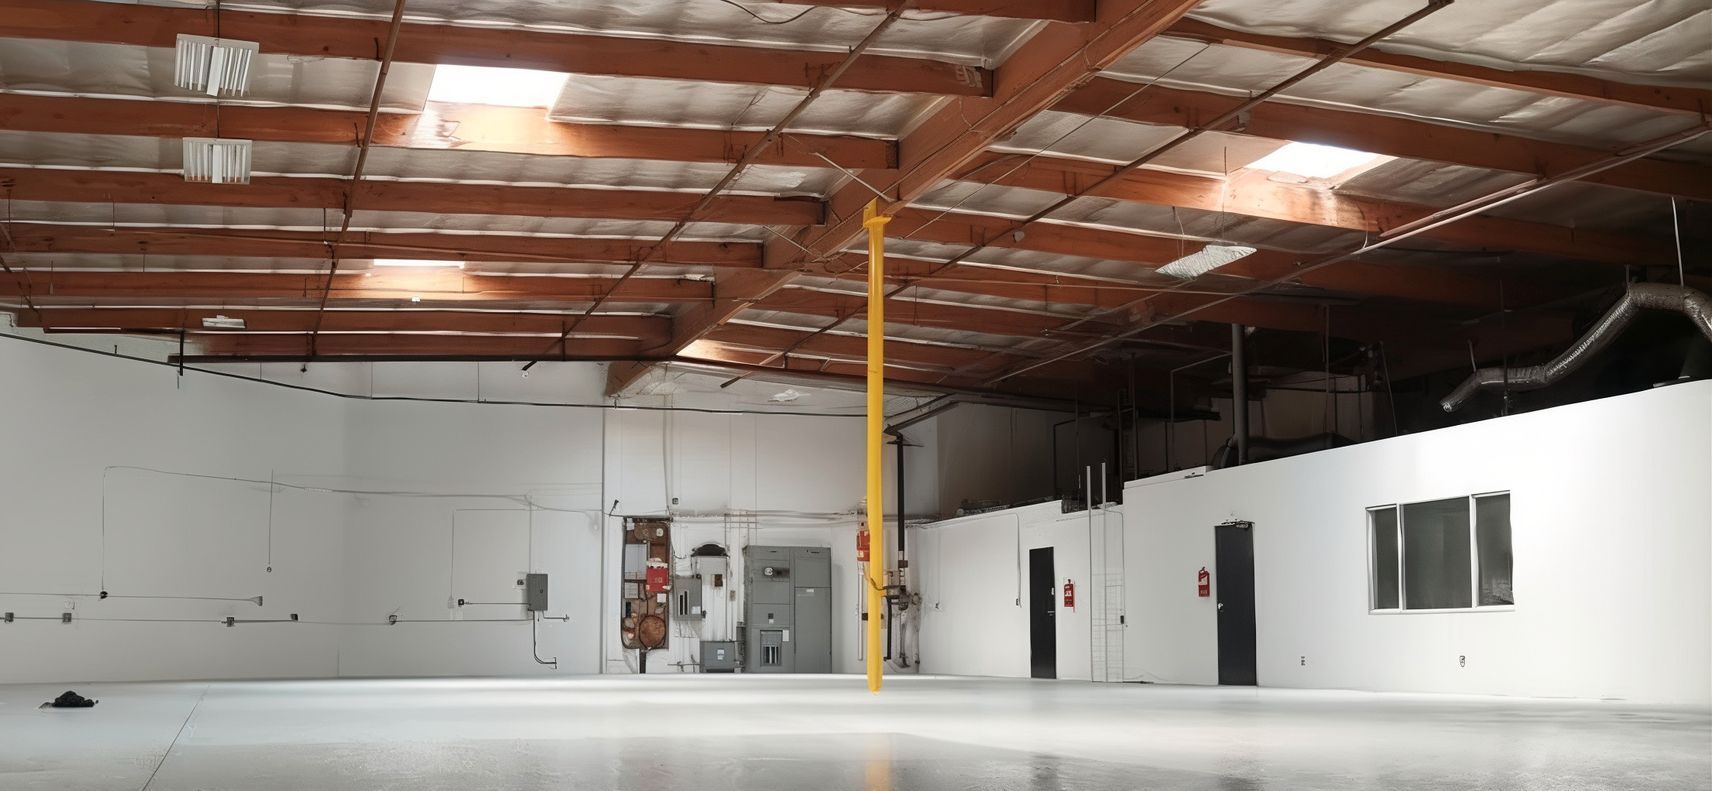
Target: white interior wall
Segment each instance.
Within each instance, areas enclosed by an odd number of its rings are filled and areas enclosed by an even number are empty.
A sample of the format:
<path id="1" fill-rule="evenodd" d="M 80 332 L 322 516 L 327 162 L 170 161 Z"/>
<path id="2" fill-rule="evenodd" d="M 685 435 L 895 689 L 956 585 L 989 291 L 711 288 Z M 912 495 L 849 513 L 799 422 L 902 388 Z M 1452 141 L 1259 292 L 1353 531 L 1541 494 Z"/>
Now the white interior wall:
<path id="1" fill-rule="evenodd" d="M 919 636 L 921 672 L 1020 678 L 1031 676 L 1028 597 L 1030 549 L 1052 547 L 1056 575 L 1052 583 L 1056 605 L 1058 679 L 1089 680 L 1091 676 L 1090 631 L 1097 602 L 1089 545 L 1090 534 L 1100 536 L 1098 523 L 1091 529 L 1088 512 L 1062 513 L 1060 503 L 1052 502 L 944 521 L 912 531 L 914 576 L 923 600 Z M 1075 609 L 1063 608 L 1062 587 L 1067 579 L 1077 590 Z"/>
<path id="2" fill-rule="evenodd" d="M 1195 574 L 1201 566 L 1214 567 L 1212 526 L 1233 517 L 1254 522 L 1259 682 L 1276 686 L 1610 698 L 1702 704 L 1712 701 L 1712 585 L 1706 571 L 1712 548 L 1712 382 L 1697 382 L 1190 477 L 1179 475 L 1133 483 L 1126 491 L 1129 576 L 1129 671 L 1133 679 L 1187 683 L 1216 682 L 1217 640 L 1213 601 L 1194 596 Z M 1366 507 L 1497 491 L 1511 491 L 1516 606 L 1508 612 L 1369 614 Z"/>
<path id="3" fill-rule="evenodd" d="M 100 590 L 101 471 L 112 464 L 280 482 L 271 496 L 273 573 L 268 572 L 269 486 L 117 470 L 108 477 L 108 587 L 111 591 L 264 598 L 267 604 L 0 596 L 0 609 L 30 616 L 76 610 L 73 625 L 31 621 L 0 626 L 0 639 L 25 650 L 0 651 L 0 681 L 407 675 L 506 675 L 556 672 L 534 661 L 529 622 L 477 622 L 523 616 L 519 607 L 452 604 L 460 597 L 473 601 L 518 601 L 517 574 L 542 570 L 552 577 L 550 615 L 569 617 L 539 624 L 539 656 L 559 658 L 559 673 L 623 672 L 622 660 L 600 637 L 617 633 L 602 606 L 602 515 L 617 498 L 621 513 L 660 513 L 674 496 L 684 517 L 679 543 L 723 538 L 723 511 L 761 511 L 753 541 L 834 547 L 837 667 L 857 670 L 854 535 L 864 467 L 860 417 L 762 416 L 341 398 L 190 372 L 181 382 L 172 368 L 8 340 L 0 345 L 0 405 L 18 421 L 0 469 L 1 590 L 94 594 Z M 544 364 L 523 378 L 513 364 L 370 364 L 234 366 L 222 370 L 294 385 L 379 397 L 601 403 L 605 371 L 596 365 Z M 776 386 L 746 382 L 728 391 L 679 393 L 671 402 L 696 408 L 756 408 Z M 293 612 L 304 622 L 282 626 L 94 622 L 93 616 L 154 618 L 287 617 Z M 805 409 L 860 416 L 859 394 L 813 391 Z M 911 492 L 935 498 L 935 466 L 915 464 Z M 911 456 L 934 454 L 930 432 L 916 432 Z M 651 671 L 695 656 L 678 640 L 682 654 L 655 658 Z M 389 615 L 435 622 L 383 625 Z"/>

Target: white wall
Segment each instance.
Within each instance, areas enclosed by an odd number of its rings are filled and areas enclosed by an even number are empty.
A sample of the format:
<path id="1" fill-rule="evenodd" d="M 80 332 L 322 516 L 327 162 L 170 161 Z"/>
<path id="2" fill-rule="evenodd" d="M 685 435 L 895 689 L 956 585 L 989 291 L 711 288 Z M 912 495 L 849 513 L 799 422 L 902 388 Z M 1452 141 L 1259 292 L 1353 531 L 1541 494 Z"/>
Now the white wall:
<path id="1" fill-rule="evenodd" d="M 683 519 L 679 549 L 726 537 L 717 514 L 732 509 L 761 512 L 757 529 L 734 540 L 833 547 L 838 668 L 856 670 L 854 533 L 864 465 L 859 417 L 744 415 L 351 399 L 202 374 L 76 351 L 0 338 L 0 408 L 14 417 L 0 463 L 0 591 L 96 594 L 101 588 L 102 504 L 106 502 L 106 588 L 115 593 L 265 597 L 266 608 L 238 602 L 0 596 L 0 610 L 33 617 L 77 613 L 71 626 L 36 620 L 0 626 L 0 681 L 625 672 L 613 620 L 603 609 L 602 569 L 615 569 L 618 522 L 601 516 L 617 498 L 621 513 L 662 513 L 674 496 Z M 225 366 L 231 373 L 364 396 L 601 404 L 605 370 L 598 365 L 548 363 L 522 378 L 513 364 L 425 364 Z M 550 620 L 538 624 L 538 654 L 559 659 L 558 670 L 535 663 L 530 622 L 471 622 L 523 617 L 517 606 L 454 606 L 455 600 L 517 602 L 516 577 L 527 570 L 551 574 Z M 634 403 L 723 409 L 763 407 L 774 386 L 746 381 L 728 390 L 684 386 L 674 395 Z M 803 409 L 860 416 L 860 395 L 813 391 Z M 300 624 L 220 626 L 222 617 L 287 618 L 294 612 Z M 678 641 L 677 654 L 654 656 L 654 672 L 693 657 L 691 641 Z M 932 465 L 918 465 L 911 480 L 934 498 Z M 279 481 L 280 487 L 183 476 L 178 473 Z M 200 619 L 199 623 L 118 623 L 96 618 Z M 143 465 L 166 473 L 114 470 L 103 492 L 102 471 L 112 465 Z M 383 625 L 388 616 L 435 622 Z"/>
<path id="2" fill-rule="evenodd" d="M 912 532 L 912 562 L 922 601 L 919 641 L 922 672 L 1021 678 L 1031 676 L 1028 560 L 1030 549 L 1052 547 L 1054 556 L 1058 679 L 1091 679 L 1090 629 L 1100 600 L 1093 573 L 1104 568 L 1090 568 L 1089 535 L 1099 545 L 1102 514 L 1096 512 L 1092 531 L 1087 511 L 1064 514 L 1055 502 L 943 521 Z M 1063 608 L 1062 585 L 1067 579 L 1077 587 L 1076 608 Z"/>
<path id="3" fill-rule="evenodd" d="M 342 507 L 334 497 L 283 489 L 272 498 L 275 519 L 301 528 L 274 533 L 272 573 L 267 572 L 269 487 L 108 467 L 133 466 L 210 475 L 310 484 L 343 473 L 345 410 L 337 401 L 217 378 L 178 375 L 168 368 L 8 340 L 0 343 L 0 414 L 7 415 L 0 474 L 0 591 L 84 594 L 77 596 L 0 596 L 0 609 L 26 618 L 75 613 L 71 625 L 35 620 L 0 625 L 0 682 L 64 679 L 98 680 L 332 675 L 337 669 L 337 632 L 333 627 L 257 625 L 229 628 L 206 622 L 226 617 L 283 618 L 300 611 L 306 618 L 338 612 Z M 94 598 L 104 587 L 116 596 L 264 596 L 265 608 L 239 602 Z M 202 619 L 202 623 L 96 621 L 109 618 Z"/>
<path id="4" fill-rule="evenodd" d="M 1183 683 L 1216 683 L 1217 645 L 1213 600 L 1194 596 L 1195 573 L 1201 566 L 1214 567 L 1213 524 L 1236 518 L 1254 522 L 1259 682 L 1278 686 L 1612 698 L 1704 704 L 1712 700 L 1712 574 L 1712 382 L 1698 382 L 1185 478 L 1181 475 L 1132 483 L 1126 490 L 1129 635 L 1127 653 L 1131 679 Z M 1502 490 L 1511 491 L 1516 605 L 1511 612 L 1369 614 L 1366 507 Z"/>

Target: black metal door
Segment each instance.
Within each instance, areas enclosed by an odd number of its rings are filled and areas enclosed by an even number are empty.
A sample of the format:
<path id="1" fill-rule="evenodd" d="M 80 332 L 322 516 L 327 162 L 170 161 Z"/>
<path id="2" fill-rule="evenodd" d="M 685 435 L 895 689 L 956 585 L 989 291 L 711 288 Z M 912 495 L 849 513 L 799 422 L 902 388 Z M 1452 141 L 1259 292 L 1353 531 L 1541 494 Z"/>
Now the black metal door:
<path id="1" fill-rule="evenodd" d="M 1056 627 L 1055 618 L 1056 592 L 1053 548 L 1032 548 L 1029 558 L 1028 588 L 1029 592 L 1031 676 L 1038 679 L 1056 679 Z"/>
<path id="2" fill-rule="evenodd" d="M 1218 662 L 1219 684 L 1224 685 L 1256 685 L 1256 629 L 1252 524 L 1247 522 L 1234 522 L 1215 527 L 1216 567 L 1214 581 L 1217 596 Z"/>

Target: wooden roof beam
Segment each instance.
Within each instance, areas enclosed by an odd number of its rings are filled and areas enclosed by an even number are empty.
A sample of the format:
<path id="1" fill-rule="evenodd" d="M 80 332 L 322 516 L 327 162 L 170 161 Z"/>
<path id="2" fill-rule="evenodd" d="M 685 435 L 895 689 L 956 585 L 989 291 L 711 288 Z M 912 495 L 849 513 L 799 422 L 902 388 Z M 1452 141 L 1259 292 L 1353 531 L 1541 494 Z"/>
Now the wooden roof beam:
<path id="1" fill-rule="evenodd" d="M 1132 202 L 1188 208 L 1373 233 L 1406 224 L 1436 212 L 1437 208 L 1355 195 L 1344 191 L 1272 181 L 1266 172 L 1239 172 L 1226 179 L 1163 170 L 1141 169 L 1124 174 L 1119 181 L 1093 194 Z M 1479 250 L 1517 250 L 1593 262 L 1624 265 L 1640 264 L 1673 255 L 1667 241 L 1491 216 L 1478 216 L 1433 229 L 1422 235 Z M 1077 194 L 1118 170 L 1119 166 L 1068 158 L 992 152 L 957 176 L 961 180 L 1025 188 L 1061 194 Z"/>
<path id="2" fill-rule="evenodd" d="M 222 334 L 265 333 L 311 333 L 316 323 L 315 311 L 307 308 L 294 310 L 231 308 L 101 308 L 45 307 L 38 314 L 20 312 L 18 325 L 55 331 L 76 330 L 204 332 L 203 319 L 221 316 L 246 321 L 244 330 L 215 330 Z M 462 333 L 558 335 L 573 316 L 547 313 L 427 310 L 329 310 L 322 325 L 322 332 L 458 332 Z M 595 314 L 579 325 L 572 337 L 626 338 L 652 343 L 669 336 L 671 318 L 663 316 Z"/>
<path id="3" fill-rule="evenodd" d="M 546 156 L 590 157 L 689 162 L 734 163 L 761 142 L 764 132 L 561 122 L 548 118 L 542 109 L 428 102 L 421 114 L 383 113 L 377 118 L 374 146 L 418 150 L 462 150 Z M 215 136 L 217 120 L 220 135 L 259 141 L 358 145 L 368 124 L 366 112 L 317 108 L 222 105 L 176 101 L 0 94 L 0 129 L 55 133 L 121 135 L 170 138 Z M 888 168 L 896 166 L 896 143 L 880 139 L 794 132 L 762 152 L 755 164 L 797 167 L 828 167 L 820 154 L 847 168 Z"/>
<path id="4" fill-rule="evenodd" d="M 282 177 L 255 177 L 247 184 L 226 185 L 188 182 L 174 173 L 18 168 L 0 168 L 0 182 L 12 200 L 105 203 L 111 202 L 252 207 L 342 209 L 352 185 L 345 179 Z M 676 221 L 701 199 L 697 193 L 656 190 L 630 190 L 367 180 L 355 184 L 353 200 L 364 211 L 488 214 L 546 217 Z M 794 225 L 818 223 L 822 209 L 819 199 L 730 194 L 718 197 L 697 220 L 741 224 Z"/>
<path id="5" fill-rule="evenodd" d="M 1611 159 L 1612 151 L 1527 138 L 1509 133 L 1470 129 L 1400 117 L 1272 101 L 1253 108 L 1238 128 L 1221 131 L 1277 140 L 1325 144 L 1396 157 L 1547 176 L 1560 174 L 1588 164 Z M 1139 84 L 1101 77 L 1088 83 L 1054 107 L 1059 111 L 1087 115 L 1103 115 L 1141 123 L 1195 128 L 1244 102 L 1244 98 L 1154 85 L 1135 95 Z M 1659 194 L 1712 201 L 1712 168 L 1647 158 L 1586 178 L 1586 182 Z"/>
<path id="6" fill-rule="evenodd" d="M 513 28 L 407 22 L 400 28 L 394 62 L 534 69 L 567 73 L 812 88 L 821 73 L 836 66 L 844 57 L 842 50 L 812 51 Z M 0 0 L 0 36 L 106 43 L 163 48 L 174 48 L 179 32 L 215 36 L 215 15 L 200 8 L 181 8 L 75 0 Z M 379 61 L 378 43 L 388 40 L 389 24 L 384 18 L 260 12 L 227 9 L 218 16 L 220 36 L 260 42 L 262 53 Z M 959 96 L 989 96 L 993 86 L 985 69 L 935 60 L 887 56 L 864 57 L 840 81 L 840 89 Z"/>
<path id="7" fill-rule="evenodd" d="M 1096 0 L 916 0 L 911 8 L 917 11 L 1073 23 L 1090 22 L 1095 20 Z M 759 0 L 767 4 L 787 4 L 797 6 L 828 6 L 832 7 L 885 9 L 889 6 L 886 0 Z"/>
<path id="8" fill-rule="evenodd" d="M 1695 117 L 1712 112 L 1712 91 L 1688 87 L 1632 84 L 1575 73 L 1497 68 L 1386 51 L 1383 42 L 1344 59 L 1347 64 L 1414 75 L 1560 97 L 1607 103 Z M 1318 58 L 1348 47 L 1345 43 L 1321 39 L 1284 37 L 1225 28 L 1199 20 L 1183 19 L 1168 31 L 1169 36 L 1209 42 L 1247 49 Z"/>
<path id="9" fill-rule="evenodd" d="M 300 273 L 121 271 L 28 270 L 28 287 L 15 280 L 0 280 L 0 296 L 20 297 L 28 294 L 39 299 L 155 298 L 214 300 L 218 301 L 259 300 L 317 301 L 327 281 L 325 274 Z M 548 301 L 587 302 L 614 287 L 618 278 L 490 275 L 440 270 L 389 270 L 370 273 L 350 272 L 334 276 L 331 299 L 335 302 L 351 300 L 410 302 L 416 297 L 429 306 L 441 302 Z M 711 283 L 663 278 L 631 278 L 611 301 L 615 303 L 710 302 L 713 295 Z"/>
<path id="10" fill-rule="evenodd" d="M 1141 44 L 1155 37 L 1193 8 L 1199 0 L 1101 0 L 1094 21 L 1079 25 L 1048 25 L 1037 32 L 993 72 L 991 98 L 965 98 L 952 101 L 922 122 L 899 145 L 899 169 L 887 171 L 862 171 L 863 183 L 849 183 L 830 198 L 828 214 L 832 223 L 803 230 L 790 243 L 775 241 L 768 244 L 782 271 L 746 275 L 719 289 L 719 302 L 680 317 L 671 349 L 675 353 L 743 310 L 746 304 L 778 289 L 791 279 L 790 262 L 835 256 L 861 234 L 861 208 L 873 198 L 866 185 L 875 185 L 890 198 L 881 202 L 881 213 L 892 216 L 994 143 Z M 645 372 L 647 366 L 613 365 L 609 370 L 607 393 L 617 394 Z"/>

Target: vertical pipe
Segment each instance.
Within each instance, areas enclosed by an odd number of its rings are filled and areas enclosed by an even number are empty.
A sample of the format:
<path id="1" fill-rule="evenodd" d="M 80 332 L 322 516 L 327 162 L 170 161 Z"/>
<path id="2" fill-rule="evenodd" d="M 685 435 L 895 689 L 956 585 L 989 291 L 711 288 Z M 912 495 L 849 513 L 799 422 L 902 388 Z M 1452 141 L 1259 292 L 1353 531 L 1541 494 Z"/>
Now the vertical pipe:
<path id="1" fill-rule="evenodd" d="M 883 490 L 882 486 L 884 346 L 884 229 L 890 218 L 880 214 L 877 199 L 868 204 L 864 212 L 864 227 L 868 230 L 869 264 L 867 315 L 867 411 L 866 431 L 867 523 L 870 533 L 872 551 L 868 567 L 866 660 L 868 689 L 875 694 L 881 689 L 883 667 L 881 600 L 885 583 L 885 559 Z"/>
<path id="2" fill-rule="evenodd" d="M 1247 369 L 1245 343 L 1245 328 L 1239 324 L 1231 324 L 1231 370 L 1232 380 L 1234 436 L 1237 465 L 1248 463 L 1249 430 Z"/>

